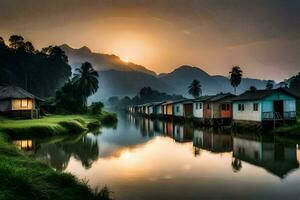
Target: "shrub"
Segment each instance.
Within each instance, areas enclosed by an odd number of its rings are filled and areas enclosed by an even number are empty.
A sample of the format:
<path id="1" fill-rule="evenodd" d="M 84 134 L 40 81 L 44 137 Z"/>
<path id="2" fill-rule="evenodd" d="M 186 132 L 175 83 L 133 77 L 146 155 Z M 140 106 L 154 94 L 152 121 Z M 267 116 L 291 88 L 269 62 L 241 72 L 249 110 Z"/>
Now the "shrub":
<path id="1" fill-rule="evenodd" d="M 103 113 L 102 112 L 102 110 L 104 106 L 105 105 L 101 102 L 93 102 L 90 107 L 90 110 L 91 114 L 95 115 Z"/>
<path id="2" fill-rule="evenodd" d="M 112 125 L 116 123 L 117 123 L 117 115 L 114 113 L 106 113 L 101 117 L 100 122 L 104 125 Z"/>

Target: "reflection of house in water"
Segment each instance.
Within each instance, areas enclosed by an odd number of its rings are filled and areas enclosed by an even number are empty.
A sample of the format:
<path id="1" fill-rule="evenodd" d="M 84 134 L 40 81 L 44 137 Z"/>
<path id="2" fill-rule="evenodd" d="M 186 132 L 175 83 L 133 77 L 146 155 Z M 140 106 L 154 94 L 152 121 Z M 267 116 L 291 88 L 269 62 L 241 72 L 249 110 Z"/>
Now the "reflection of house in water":
<path id="1" fill-rule="evenodd" d="M 192 141 L 193 135 L 193 128 L 191 126 L 187 125 L 185 125 L 175 124 L 174 127 L 174 134 L 173 136 L 176 142 L 188 142 Z"/>
<path id="2" fill-rule="evenodd" d="M 163 129 L 164 125 L 162 121 L 158 120 L 155 120 L 154 123 L 154 128 L 155 134 L 159 135 L 163 134 Z"/>
<path id="3" fill-rule="evenodd" d="M 268 171 L 282 178 L 288 173 L 292 170 L 298 168 L 299 166 L 297 159 L 297 149 L 295 144 L 286 144 L 275 142 L 265 142 L 261 139 L 255 140 L 251 140 L 238 137 L 234 137 L 233 142 L 233 156 L 238 159 L 264 168 Z"/>
<path id="4" fill-rule="evenodd" d="M 24 151 L 29 152 L 33 152 L 35 148 L 35 146 L 36 146 L 34 141 L 33 140 L 29 140 L 29 139 L 27 140 L 14 140 L 13 143 L 18 149 Z"/>
<path id="5" fill-rule="evenodd" d="M 195 130 L 194 132 L 193 145 L 194 147 L 207 150 L 213 152 L 219 153 L 226 152 L 231 152 L 232 150 L 232 136 L 227 134 L 213 133 L 208 130 Z"/>
<path id="6" fill-rule="evenodd" d="M 154 136 L 154 124 L 153 120 L 149 119 L 147 119 L 146 123 L 147 121 L 147 127 L 149 137 L 150 136 Z"/>
<path id="7" fill-rule="evenodd" d="M 173 138 L 173 131 L 174 129 L 173 122 L 167 121 L 164 123 L 164 131 L 163 131 L 165 135 L 170 137 Z"/>

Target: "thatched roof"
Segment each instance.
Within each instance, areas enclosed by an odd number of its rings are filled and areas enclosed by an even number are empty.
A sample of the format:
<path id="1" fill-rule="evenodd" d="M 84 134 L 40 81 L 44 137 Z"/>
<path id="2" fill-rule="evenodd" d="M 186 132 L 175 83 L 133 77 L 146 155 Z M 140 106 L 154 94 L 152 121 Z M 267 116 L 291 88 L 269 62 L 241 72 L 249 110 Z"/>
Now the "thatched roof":
<path id="1" fill-rule="evenodd" d="M 0 86 L 0 100 L 13 99 L 21 99 L 26 98 L 33 99 L 37 99 L 34 95 L 30 93 L 19 87 L 15 86 Z"/>

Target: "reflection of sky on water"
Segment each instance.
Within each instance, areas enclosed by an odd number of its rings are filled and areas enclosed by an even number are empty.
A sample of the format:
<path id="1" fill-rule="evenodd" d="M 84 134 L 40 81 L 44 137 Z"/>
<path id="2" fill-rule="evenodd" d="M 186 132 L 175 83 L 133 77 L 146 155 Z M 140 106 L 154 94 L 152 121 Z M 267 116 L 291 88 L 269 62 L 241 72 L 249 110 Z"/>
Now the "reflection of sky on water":
<path id="1" fill-rule="evenodd" d="M 271 140 L 264 141 L 258 138 L 252 139 L 243 135 L 232 136 L 221 132 L 217 133 L 210 130 L 193 129 L 185 125 L 157 122 L 140 118 L 129 118 L 119 117 L 117 129 L 103 128 L 98 135 L 89 134 L 84 137 L 57 143 L 40 144 L 35 153 L 35 157 L 46 161 L 54 167 L 74 174 L 80 178 L 88 180 L 91 187 L 102 187 L 106 185 L 113 191 L 115 199 L 182 199 L 217 198 L 245 198 L 282 198 L 286 196 L 299 196 L 300 171 L 298 167 L 298 163 L 300 152 L 294 144 L 275 143 Z"/>

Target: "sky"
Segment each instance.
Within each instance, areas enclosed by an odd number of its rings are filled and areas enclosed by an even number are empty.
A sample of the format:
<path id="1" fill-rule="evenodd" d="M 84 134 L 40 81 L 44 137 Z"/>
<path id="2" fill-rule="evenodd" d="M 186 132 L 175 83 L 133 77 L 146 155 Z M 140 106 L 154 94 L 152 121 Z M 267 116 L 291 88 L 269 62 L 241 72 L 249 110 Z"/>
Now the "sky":
<path id="1" fill-rule="evenodd" d="M 21 35 L 27 40 L 31 41 L 38 49 L 50 45 L 60 45 L 65 43 L 75 48 L 86 46 L 95 52 L 114 54 L 125 60 L 140 64 L 157 73 L 169 72 L 184 64 L 196 66 L 211 74 L 227 75 L 233 65 L 238 65 L 244 70 L 244 76 L 266 79 L 273 79 L 279 81 L 300 72 L 300 1 L 296 0 L 148 0 L 42 0 L 0 0 L 0 35 L 7 40 L 10 35 L 15 34 Z"/>

